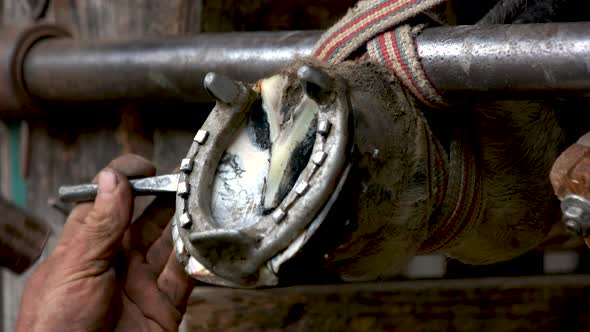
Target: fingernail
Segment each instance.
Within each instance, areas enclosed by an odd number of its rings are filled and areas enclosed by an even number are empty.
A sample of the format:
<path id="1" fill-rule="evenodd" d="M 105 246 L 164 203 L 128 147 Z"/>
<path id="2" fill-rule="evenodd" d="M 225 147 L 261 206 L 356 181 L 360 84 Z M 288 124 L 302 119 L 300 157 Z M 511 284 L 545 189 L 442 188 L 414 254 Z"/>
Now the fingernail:
<path id="1" fill-rule="evenodd" d="M 102 193 L 110 193 L 114 191 L 116 189 L 118 181 L 117 182 L 117 177 L 112 171 L 108 170 L 104 170 L 99 173 L 98 180 L 98 191 Z"/>

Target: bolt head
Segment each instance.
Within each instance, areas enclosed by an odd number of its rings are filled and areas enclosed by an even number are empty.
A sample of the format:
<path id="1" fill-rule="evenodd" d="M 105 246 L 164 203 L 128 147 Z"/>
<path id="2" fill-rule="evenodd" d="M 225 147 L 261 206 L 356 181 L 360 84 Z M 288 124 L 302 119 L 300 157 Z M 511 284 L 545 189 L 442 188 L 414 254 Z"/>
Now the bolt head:
<path id="1" fill-rule="evenodd" d="M 178 184 L 177 194 L 181 197 L 183 198 L 187 198 L 190 192 L 190 186 L 188 182 L 182 182 Z"/>
<path id="2" fill-rule="evenodd" d="M 218 101 L 222 103 L 229 104 L 233 104 L 239 99 L 241 90 L 237 83 L 230 78 L 226 76 L 217 73 L 209 72 L 205 77 L 204 82 L 204 86 L 207 93 L 212 97 Z"/>
<path id="3" fill-rule="evenodd" d="M 182 240 L 177 240 L 175 243 L 175 250 L 178 255 L 182 255 L 186 253 L 185 248 L 183 241 L 182 243 Z"/>
<path id="4" fill-rule="evenodd" d="M 205 144 L 209 136 L 209 132 L 205 130 L 201 129 L 200 128 L 194 138 L 194 142 L 195 141 L 201 145 Z"/>
<path id="5" fill-rule="evenodd" d="M 184 158 L 186 159 L 182 159 L 180 169 L 183 172 L 188 174 L 188 173 L 192 172 L 193 166 L 194 163 L 192 159 L 188 158 Z"/>
<path id="6" fill-rule="evenodd" d="M 307 182 L 303 181 L 302 181 L 294 189 L 297 195 L 302 196 L 305 194 L 310 187 L 310 186 Z"/>
<path id="7" fill-rule="evenodd" d="M 332 125 L 331 124 L 328 120 L 324 120 L 320 122 L 318 126 L 318 131 L 321 135 L 326 136 L 329 134 L 330 130 Z"/>
<path id="8" fill-rule="evenodd" d="M 562 199 L 561 207 L 563 218 L 563 224 L 568 231 L 582 237 L 590 236 L 590 200 L 581 196 L 572 194 L 567 196 Z"/>
<path id="9" fill-rule="evenodd" d="M 327 153 L 323 151 L 317 151 L 312 157 L 312 162 L 318 166 L 320 166 L 323 164 L 327 157 Z"/>
<path id="10" fill-rule="evenodd" d="M 192 225 L 192 220 L 191 216 L 187 213 L 183 213 L 180 217 L 179 219 L 180 223 L 180 226 L 185 229 L 190 229 Z"/>
<path id="11" fill-rule="evenodd" d="M 176 241 L 179 237 L 179 233 L 178 228 L 175 221 L 174 223 L 173 221 L 172 230 L 172 235 L 173 241 Z"/>
<path id="12" fill-rule="evenodd" d="M 272 217 L 275 222 L 276 223 L 280 223 L 286 216 L 286 212 L 283 210 L 279 208 L 278 208 L 272 213 Z"/>
<path id="13" fill-rule="evenodd" d="M 582 231 L 582 227 L 578 221 L 571 219 L 566 219 L 564 222 L 564 223 L 566 230 L 578 236 L 583 236 Z"/>
<path id="14" fill-rule="evenodd" d="M 577 220 L 581 218 L 583 214 L 583 210 L 581 207 L 575 206 L 569 206 L 564 213 L 564 216 L 570 219 L 575 219 Z"/>

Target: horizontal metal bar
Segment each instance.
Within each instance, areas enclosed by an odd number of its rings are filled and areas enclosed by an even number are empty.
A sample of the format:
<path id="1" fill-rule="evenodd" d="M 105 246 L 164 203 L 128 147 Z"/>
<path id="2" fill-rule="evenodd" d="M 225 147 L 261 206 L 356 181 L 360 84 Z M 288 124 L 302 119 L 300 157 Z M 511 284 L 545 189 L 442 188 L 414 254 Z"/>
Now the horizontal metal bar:
<path id="1" fill-rule="evenodd" d="M 417 39 L 418 51 L 424 68 L 434 85 L 447 94 L 458 93 L 466 91 L 518 94 L 530 92 L 555 94 L 572 93 L 590 96 L 590 22 L 583 23 L 565 23 L 477 26 L 443 27 L 425 30 Z"/>
<path id="2" fill-rule="evenodd" d="M 322 31 L 293 31 L 289 32 L 261 32 L 202 34 L 191 37 L 149 39 L 130 41 L 79 41 L 64 39 L 50 39 L 39 42 L 30 50 L 23 67 L 26 86 L 32 95 L 47 101 L 93 101 L 123 99 L 170 99 L 193 102 L 210 100 L 203 87 L 203 80 L 207 72 L 213 71 L 225 74 L 239 80 L 252 82 L 275 73 L 297 55 L 308 55 Z M 572 93 L 588 96 L 590 89 L 590 23 L 552 23 L 548 24 L 441 27 L 427 29 L 417 38 L 418 52 L 427 75 L 438 89 L 449 95 L 468 92 L 492 92 L 496 94 L 533 93 Z"/>
<path id="3" fill-rule="evenodd" d="M 316 31 L 295 31 L 291 32 L 260 32 L 199 34 L 189 38 L 163 38 L 128 41 L 83 42 L 64 39 L 43 40 L 29 52 L 24 65 L 25 80 L 30 93 L 43 100 L 62 101 L 94 101 L 120 99 L 172 99 L 192 102 L 211 101 L 203 86 L 204 76 L 209 72 L 219 72 L 239 80 L 252 82 L 276 72 L 298 54 L 307 54 L 322 32 Z"/>

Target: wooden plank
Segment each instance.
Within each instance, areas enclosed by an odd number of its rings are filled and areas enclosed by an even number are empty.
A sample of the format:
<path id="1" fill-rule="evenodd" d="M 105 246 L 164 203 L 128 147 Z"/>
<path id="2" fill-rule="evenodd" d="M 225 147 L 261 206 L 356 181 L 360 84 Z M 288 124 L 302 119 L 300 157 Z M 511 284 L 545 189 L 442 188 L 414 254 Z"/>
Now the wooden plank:
<path id="1" fill-rule="evenodd" d="M 207 32 L 271 30 L 299 30 L 326 29 L 342 17 L 358 0 L 342 0 L 338 1 L 322 0 L 295 0 L 289 1 L 255 0 L 248 1 L 232 0 L 219 1 L 215 0 L 203 0 L 202 20 L 203 31 Z"/>
<path id="2" fill-rule="evenodd" d="M 13 331 L 21 293 L 22 286 L 26 277 L 17 275 L 7 270 L 0 270 L 1 293 L 2 299 L 0 304 L 1 314 L 1 326 L 3 331 Z M 0 158 L 4 158 L 2 164 L 0 172 L 0 185 L 2 193 L 7 197 L 11 199 L 14 190 L 12 180 L 14 172 L 13 168 L 15 164 L 10 150 L 13 148 L 5 143 L 11 140 L 10 129 L 3 124 L 2 133 L 0 139 L 4 139 L 0 152 Z M 14 24 L 21 24 L 32 21 L 31 8 L 31 3 L 27 1 L 15 1 L 5 0 L 0 2 L 0 22 L 2 26 Z"/>
<path id="3" fill-rule="evenodd" d="M 209 287 L 198 287 L 192 294 L 186 320 L 189 331 L 488 331 L 492 332 L 527 331 L 586 331 L 590 323 L 590 275 L 577 275 L 573 276 L 496 278 L 463 280 L 412 281 L 406 282 L 338 285 L 304 286 L 264 290 L 243 290 Z"/>
<path id="4" fill-rule="evenodd" d="M 12 190 L 10 180 L 11 175 L 10 164 L 9 159 L 10 161 L 9 135 L 9 131 L 7 127 L 4 122 L 0 121 L 0 195 L 8 198 L 11 194 Z"/>
<path id="5" fill-rule="evenodd" d="M 0 14 L 2 14 L 2 18 L 0 21 L 3 25 L 20 24 L 28 21 L 32 21 L 32 16 L 31 12 L 32 7 L 30 1 L 25 1 L 5 0 L 0 2 Z"/>
<path id="6" fill-rule="evenodd" d="M 214 106 L 213 104 L 190 104 L 186 105 L 164 106 L 155 105 L 150 109 L 145 109 L 146 113 L 150 114 L 154 117 L 151 121 L 155 122 L 154 147 L 154 162 L 158 167 L 158 173 L 164 173 L 169 172 L 178 167 L 181 159 L 185 157 L 196 133 Z M 163 109 L 165 112 L 166 116 L 159 116 Z"/>
<path id="7" fill-rule="evenodd" d="M 105 1 L 81 0 L 77 1 L 63 0 L 54 0 L 51 5 L 55 20 L 71 28 L 80 39 L 114 39 L 121 38 L 125 39 L 149 36 L 177 35 L 200 30 L 200 27 L 193 27 L 194 23 L 200 25 L 200 0 L 169 0 L 165 1 L 149 0 Z"/>

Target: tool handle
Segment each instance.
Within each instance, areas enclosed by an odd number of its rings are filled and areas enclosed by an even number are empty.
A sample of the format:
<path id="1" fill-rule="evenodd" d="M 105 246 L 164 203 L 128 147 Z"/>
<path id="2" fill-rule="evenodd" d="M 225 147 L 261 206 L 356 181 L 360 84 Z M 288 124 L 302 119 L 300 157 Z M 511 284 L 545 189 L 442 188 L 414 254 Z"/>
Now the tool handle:
<path id="1" fill-rule="evenodd" d="M 135 196 L 143 196 L 156 195 L 166 193 L 175 193 L 178 185 L 178 174 L 168 174 L 159 176 L 134 179 L 129 181 L 132 192 Z M 98 186 L 95 184 L 79 184 L 81 185 L 61 186 L 58 190 L 59 199 L 63 202 L 70 203 L 90 201 L 94 200 L 98 191 Z"/>
<path id="2" fill-rule="evenodd" d="M 95 184 L 81 184 L 83 185 L 61 186 L 58 190 L 58 194 L 61 201 L 69 203 L 76 202 L 81 202 L 90 201 L 94 200 L 97 194 L 98 190 L 98 186 Z"/>

